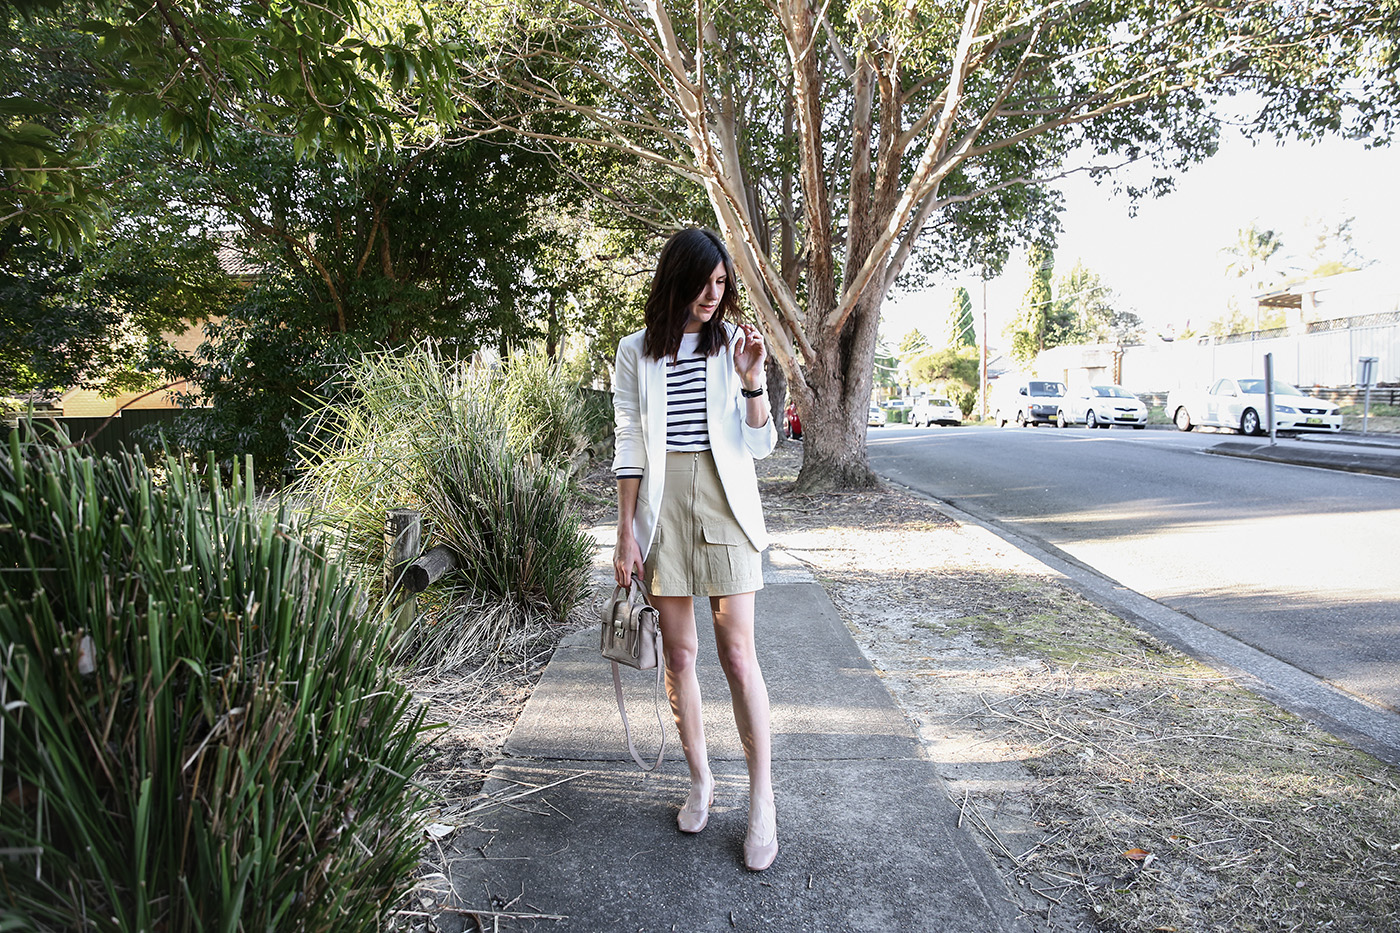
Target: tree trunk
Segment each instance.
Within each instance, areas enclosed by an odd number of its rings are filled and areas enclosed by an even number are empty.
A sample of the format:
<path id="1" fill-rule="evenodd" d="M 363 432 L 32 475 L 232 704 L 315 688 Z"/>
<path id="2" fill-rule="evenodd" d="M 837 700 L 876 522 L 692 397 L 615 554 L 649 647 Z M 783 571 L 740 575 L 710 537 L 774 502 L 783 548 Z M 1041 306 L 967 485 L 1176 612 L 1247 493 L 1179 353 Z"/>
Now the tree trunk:
<path id="1" fill-rule="evenodd" d="M 817 346 L 817 357 L 806 366 L 805 379 L 792 381 L 789 389 L 798 399 L 799 412 L 821 412 L 821 417 L 813 417 L 811 426 L 803 422 L 804 452 L 803 464 L 795 489 L 804 493 L 828 492 L 837 489 L 866 489 L 878 486 L 878 478 L 870 468 L 866 439 L 868 414 L 873 384 L 873 372 L 870 366 L 878 329 L 880 294 L 862 299 L 839 334 L 823 334 Z"/>
<path id="2" fill-rule="evenodd" d="M 780 365 L 771 354 L 765 364 L 766 383 L 769 400 L 769 412 L 775 426 L 779 431 L 779 443 L 783 442 L 782 428 L 787 398 L 787 378 Z"/>

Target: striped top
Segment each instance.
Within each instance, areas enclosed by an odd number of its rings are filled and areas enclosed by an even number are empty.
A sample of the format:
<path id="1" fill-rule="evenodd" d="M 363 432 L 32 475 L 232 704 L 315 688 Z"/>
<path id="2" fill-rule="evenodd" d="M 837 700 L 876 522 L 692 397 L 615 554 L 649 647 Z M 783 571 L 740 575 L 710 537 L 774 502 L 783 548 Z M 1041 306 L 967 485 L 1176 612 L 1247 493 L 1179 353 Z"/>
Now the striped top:
<path id="1" fill-rule="evenodd" d="M 699 334 L 683 334 L 676 361 L 667 363 L 667 452 L 696 452 L 710 449 L 706 412 L 706 376 L 707 358 L 698 352 Z M 633 468 L 617 470 L 617 477 L 640 477 L 643 471 Z"/>

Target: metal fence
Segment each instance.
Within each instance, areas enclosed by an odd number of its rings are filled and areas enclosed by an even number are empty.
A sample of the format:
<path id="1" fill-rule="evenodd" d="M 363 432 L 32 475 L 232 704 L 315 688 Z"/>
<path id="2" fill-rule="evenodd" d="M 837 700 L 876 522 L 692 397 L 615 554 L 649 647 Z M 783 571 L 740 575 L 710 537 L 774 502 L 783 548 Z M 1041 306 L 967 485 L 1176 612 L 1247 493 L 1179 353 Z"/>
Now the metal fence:
<path id="1" fill-rule="evenodd" d="M 181 409 L 127 409 L 109 419 L 104 417 L 38 416 L 34 418 L 35 433 L 43 441 L 66 435 L 70 442 L 81 443 L 97 456 L 116 454 L 120 450 L 139 446 L 148 450 L 157 447 L 160 428 L 171 425 L 181 412 Z M 21 432 L 22 439 L 27 439 L 28 423 L 22 420 L 10 430 Z"/>
<path id="2" fill-rule="evenodd" d="M 1350 319 L 1350 326 L 1340 327 L 1329 321 L 1309 326 L 1307 333 L 1264 332 L 1232 336 L 1229 340 L 1180 341 L 1168 344 L 1125 347 L 1122 351 L 1121 383 L 1137 391 L 1156 392 L 1185 387 L 1201 387 L 1221 377 L 1262 377 L 1264 354 L 1273 353 L 1275 378 L 1297 385 L 1338 387 L 1353 386 L 1358 382 L 1358 359 L 1372 356 L 1379 360 L 1378 382 L 1400 385 L 1400 315 L 1394 312 Z"/>

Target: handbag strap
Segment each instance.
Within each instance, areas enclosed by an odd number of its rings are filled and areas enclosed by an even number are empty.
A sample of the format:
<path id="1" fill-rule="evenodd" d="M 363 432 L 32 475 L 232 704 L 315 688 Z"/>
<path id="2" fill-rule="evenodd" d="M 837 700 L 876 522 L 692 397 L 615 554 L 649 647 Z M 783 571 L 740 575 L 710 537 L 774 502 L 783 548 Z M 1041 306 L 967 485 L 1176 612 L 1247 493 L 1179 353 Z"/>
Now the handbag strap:
<path id="1" fill-rule="evenodd" d="M 658 658 L 657 669 L 654 691 L 654 704 L 658 723 L 660 727 L 661 743 L 655 763 L 649 767 L 637 751 L 634 744 L 631 732 L 621 683 L 620 666 L 616 660 L 611 662 L 613 685 L 624 728 L 628 750 L 639 767 L 648 774 L 658 769 L 663 762 L 667 739 L 667 733 L 661 712 L 659 698 L 664 675 L 664 660 Z"/>
<path id="2" fill-rule="evenodd" d="M 637 751 L 633 741 L 621 683 L 620 664 L 616 661 L 611 662 L 612 676 L 616 699 L 624 727 L 628 749 L 635 762 L 643 772 L 650 773 L 658 769 L 663 762 L 667 739 L 667 732 L 661 711 L 660 699 L 665 667 L 664 654 L 658 645 L 658 653 L 654 691 L 654 707 L 661 735 L 661 743 L 655 763 L 649 767 Z M 637 592 L 644 604 L 650 605 L 650 601 L 641 578 L 634 572 L 632 576 L 634 587 L 629 587 L 628 598 L 630 604 L 633 592 Z"/>

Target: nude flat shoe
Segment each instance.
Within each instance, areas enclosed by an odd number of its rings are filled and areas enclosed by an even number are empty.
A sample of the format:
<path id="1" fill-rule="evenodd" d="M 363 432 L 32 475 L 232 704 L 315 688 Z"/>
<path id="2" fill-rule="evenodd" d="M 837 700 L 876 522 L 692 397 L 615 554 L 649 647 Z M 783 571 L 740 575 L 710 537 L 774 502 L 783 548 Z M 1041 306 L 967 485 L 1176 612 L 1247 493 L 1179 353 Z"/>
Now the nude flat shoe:
<path id="1" fill-rule="evenodd" d="M 776 836 L 776 816 L 774 813 L 774 822 L 772 834 L 767 840 L 760 840 L 755 836 L 752 820 L 744 844 L 744 862 L 747 869 L 755 872 L 764 871 L 772 865 L 776 857 L 779 848 Z M 770 802 L 766 805 L 772 809 L 775 805 Z"/>
<path id="2" fill-rule="evenodd" d="M 714 803 L 715 795 L 712 788 L 707 802 L 697 807 L 692 807 L 689 793 L 685 802 L 679 812 L 677 818 L 678 827 L 681 832 L 692 834 L 700 833 L 708 823 L 709 809 Z"/>

